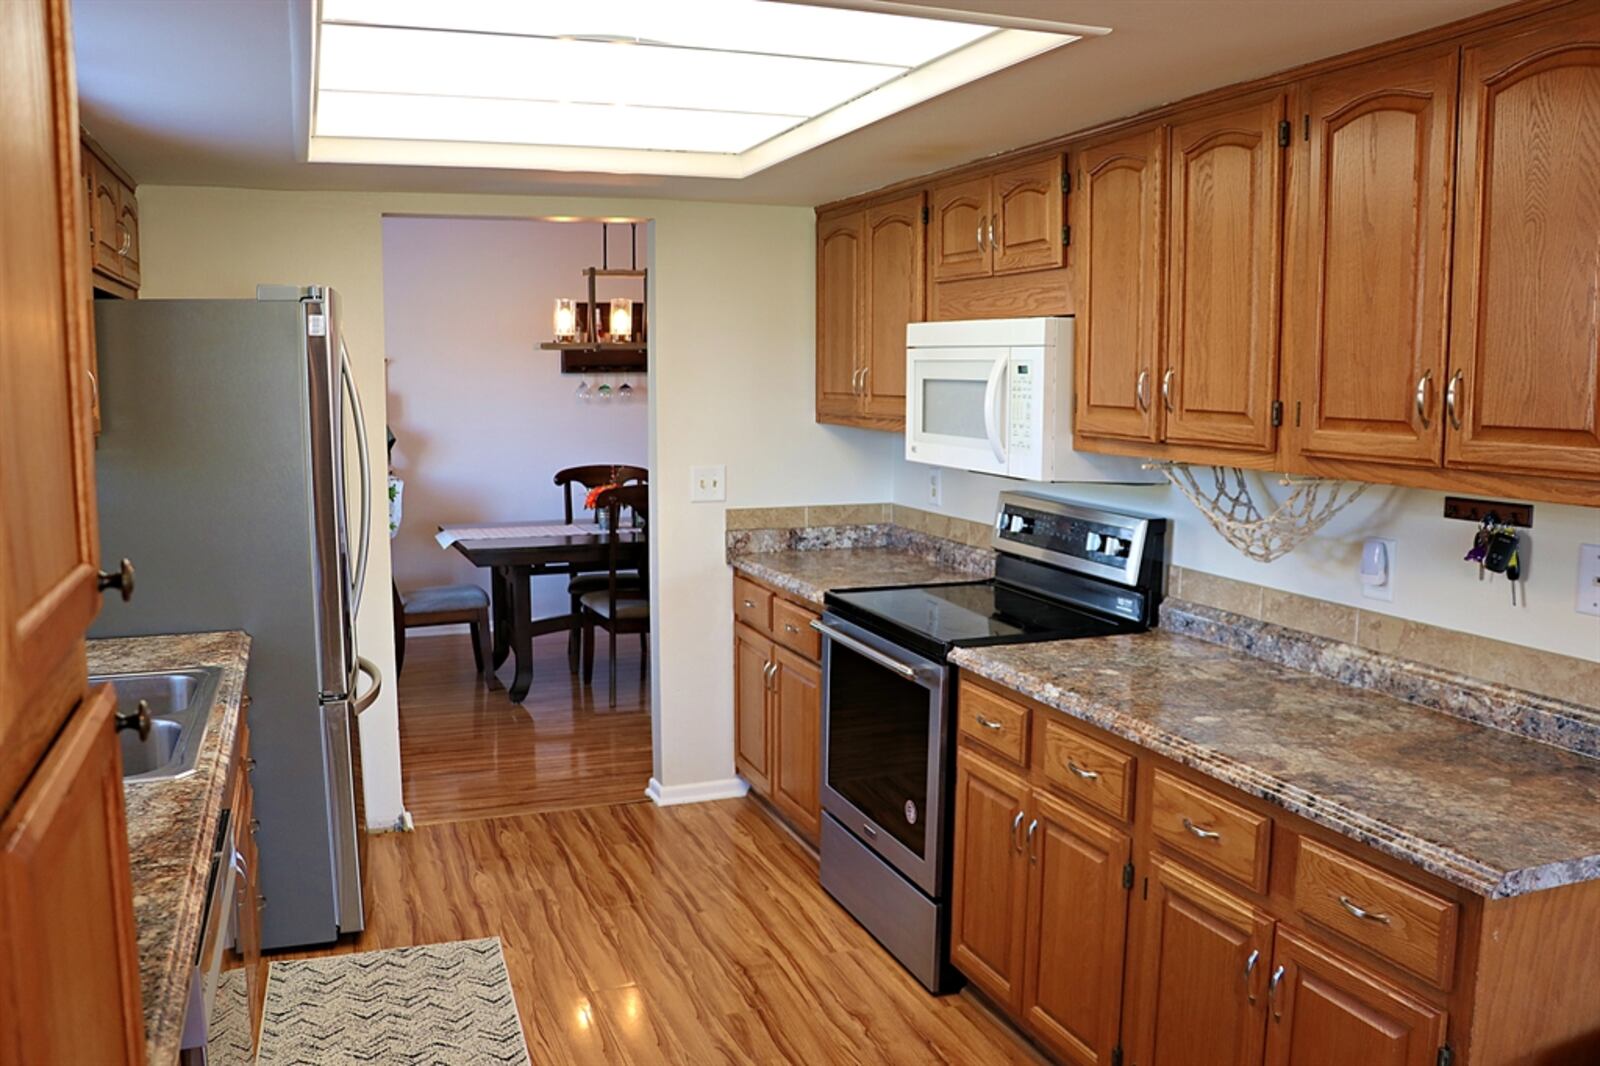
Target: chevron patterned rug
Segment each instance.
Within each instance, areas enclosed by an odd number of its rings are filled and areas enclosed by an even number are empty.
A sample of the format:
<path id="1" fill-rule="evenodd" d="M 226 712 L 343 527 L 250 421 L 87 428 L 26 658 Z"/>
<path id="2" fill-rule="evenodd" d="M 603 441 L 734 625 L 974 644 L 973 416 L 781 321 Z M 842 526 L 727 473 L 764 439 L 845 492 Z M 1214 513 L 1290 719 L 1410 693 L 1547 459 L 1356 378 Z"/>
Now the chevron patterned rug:
<path id="1" fill-rule="evenodd" d="M 354 1063 L 409 1063 L 436 1066 L 501 1063 L 527 1066 L 530 1061 L 499 939 L 490 938 L 271 964 L 258 1061 L 259 1066 L 342 1066 Z"/>

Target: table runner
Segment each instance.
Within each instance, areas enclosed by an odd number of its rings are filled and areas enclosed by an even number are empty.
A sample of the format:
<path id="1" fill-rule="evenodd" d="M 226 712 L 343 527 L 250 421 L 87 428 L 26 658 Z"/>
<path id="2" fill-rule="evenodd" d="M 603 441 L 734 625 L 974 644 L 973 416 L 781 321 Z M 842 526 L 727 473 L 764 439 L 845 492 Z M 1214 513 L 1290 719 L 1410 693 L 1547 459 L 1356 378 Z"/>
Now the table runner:
<path id="1" fill-rule="evenodd" d="M 483 540 L 563 536 L 592 535 L 603 531 L 597 523 L 547 524 L 500 525 L 483 527 L 461 526 L 449 526 L 442 528 L 435 538 L 441 548 L 450 548 L 456 541 L 469 540 Z"/>

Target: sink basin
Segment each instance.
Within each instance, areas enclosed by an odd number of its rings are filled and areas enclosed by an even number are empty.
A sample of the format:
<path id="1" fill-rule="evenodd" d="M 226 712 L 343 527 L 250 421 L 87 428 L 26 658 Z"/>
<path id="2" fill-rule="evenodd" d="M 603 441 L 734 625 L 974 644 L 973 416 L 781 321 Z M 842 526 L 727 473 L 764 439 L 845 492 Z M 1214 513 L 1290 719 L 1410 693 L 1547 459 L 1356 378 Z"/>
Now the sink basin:
<path id="1" fill-rule="evenodd" d="M 221 674 L 220 667 L 201 667 L 176 671 L 111 674 L 91 676 L 91 684 L 110 683 L 116 693 L 119 713 L 132 712 L 141 700 L 147 702 L 152 720 L 148 735 L 141 739 L 136 729 L 119 732 L 125 783 L 171 780 L 193 773 L 200 746 L 199 742 L 215 698 Z"/>

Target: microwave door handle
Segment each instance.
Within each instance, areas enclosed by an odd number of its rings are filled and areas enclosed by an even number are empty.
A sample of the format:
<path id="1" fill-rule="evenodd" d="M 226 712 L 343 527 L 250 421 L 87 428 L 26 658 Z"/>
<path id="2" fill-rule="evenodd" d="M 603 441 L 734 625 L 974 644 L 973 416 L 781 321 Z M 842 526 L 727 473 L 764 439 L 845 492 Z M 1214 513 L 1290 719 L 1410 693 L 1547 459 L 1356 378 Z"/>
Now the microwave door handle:
<path id="1" fill-rule="evenodd" d="M 984 403 L 984 423 L 989 445 L 997 461 L 1001 463 L 1006 463 L 1006 447 L 1002 436 L 1003 418 L 998 409 L 1004 397 L 1001 387 L 1002 379 L 1006 376 L 1009 366 L 1009 359 L 997 359 L 987 379 Z"/>

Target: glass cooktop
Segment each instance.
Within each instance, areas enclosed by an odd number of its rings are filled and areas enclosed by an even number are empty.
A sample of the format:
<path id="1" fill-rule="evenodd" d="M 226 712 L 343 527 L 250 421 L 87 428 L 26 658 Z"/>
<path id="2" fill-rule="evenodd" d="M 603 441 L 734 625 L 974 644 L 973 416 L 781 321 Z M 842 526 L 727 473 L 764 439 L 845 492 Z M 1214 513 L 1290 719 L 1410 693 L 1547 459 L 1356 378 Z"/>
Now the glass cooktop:
<path id="1" fill-rule="evenodd" d="M 1093 637 L 1140 631 L 1137 623 L 1097 615 L 991 581 L 956 584 L 862 589 L 827 593 L 828 608 L 843 617 L 881 631 L 888 627 L 917 638 L 917 643 L 937 645 L 941 650 L 956 646 Z"/>

